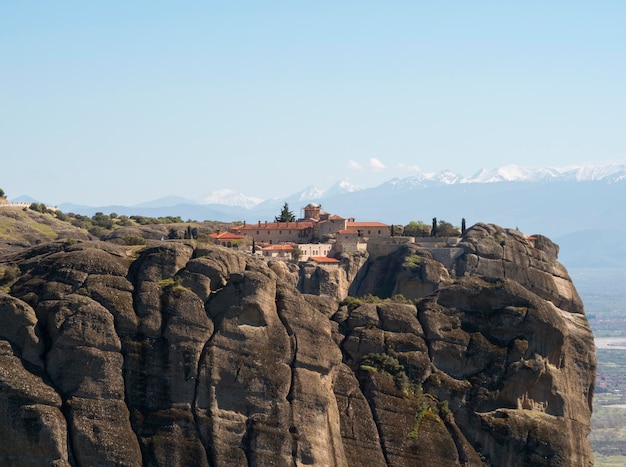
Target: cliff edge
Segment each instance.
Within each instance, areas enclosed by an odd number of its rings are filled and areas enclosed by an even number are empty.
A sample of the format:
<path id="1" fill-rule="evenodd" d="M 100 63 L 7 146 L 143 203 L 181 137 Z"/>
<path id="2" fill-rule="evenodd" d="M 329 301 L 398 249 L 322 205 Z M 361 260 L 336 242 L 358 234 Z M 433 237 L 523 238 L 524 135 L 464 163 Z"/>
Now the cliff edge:
<path id="1" fill-rule="evenodd" d="M 489 224 L 478 224 L 467 230 L 449 264 L 442 264 L 431 251 L 411 245 L 352 267 L 350 289 L 368 298 L 338 300 L 328 295 L 307 293 L 324 287 L 317 274 L 315 285 L 304 288 L 298 272 L 219 247 L 200 247 L 189 241 L 164 241 L 138 251 L 104 242 L 58 241 L 0 257 L 3 290 L 0 294 L 0 460 L 3 465 L 206 465 L 295 465 L 370 466 L 593 465 L 589 433 L 595 374 L 595 348 L 582 303 L 565 269 L 557 262 L 558 247 L 545 237 L 526 235 Z"/>

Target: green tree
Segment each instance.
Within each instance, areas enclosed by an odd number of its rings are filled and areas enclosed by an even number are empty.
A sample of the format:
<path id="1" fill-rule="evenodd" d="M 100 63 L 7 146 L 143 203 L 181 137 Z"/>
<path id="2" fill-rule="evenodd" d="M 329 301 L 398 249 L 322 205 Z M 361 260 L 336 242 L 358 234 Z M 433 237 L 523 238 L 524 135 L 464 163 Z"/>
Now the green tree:
<path id="1" fill-rule="evenodd" d="M 0 188 L 0 198 L 5 198 L 6 196 L 4 190 Z"/>
<path id="2" fill-rule="evenodd" d="M 461 234 L 464 234 L 466 230 L 466 219 L 464 218 L 462 218 L 461 229 Z"/>
<path id="3" fill-rule="evenodd" d="M 91 221 L 93 225 L 102 227 L 109 230 L 113 228 L 113 220 L 107 215 L 101 212 L 96 212 L 94 216 L 92 216 Z"/>
<path id="4" fill-rule="evenodd" d="M 48 211 L 47 207 L 44 203 L 40 203 L 34 202 L 30 204 L 29 209 L 33 210 L 34 211 L 42 213 L 47 213 Z"/>
<path id="5" fill-rule="evenodd" d="M 431 227 L 427 224 L 420 220 L 421 221 L 410 221 L 405 227 L 404 225 L 403 234 L 404 236 L 417 237 L 426 237 L 430 235 Z"/>
<path id="6" fill-rule="evenodd" d="M 291 252 L 291 256 L 292 260 L 297 261 L 299 261 L 300 257 L 303 255 L 303 251 L 302 250 L 298 248 L 294 248 Z"/>
<path id="7" fill-rule="evenodd" d="M 436 237 L 434 236 L 438 236 L 438 226 L 437 219 L 435 216 L 432 220 L 431 236 Z"/>
<path id="8" fill-rule="evenodd" d="M 438 225 L 437 230 L 437 237 L 452 237 L 460 235 L 460 230 L 458 227 L 454 226 L 450 223 L 443 220 L 441 220 Z"/>
<path id="9" fill-rule="evenodd" d="M 281 211 L 280 215 L 275 217 L 275 222 L 294 222 L 296 219 L 294 214 L 289 209 L 288 203 L 285 202 Z"/>

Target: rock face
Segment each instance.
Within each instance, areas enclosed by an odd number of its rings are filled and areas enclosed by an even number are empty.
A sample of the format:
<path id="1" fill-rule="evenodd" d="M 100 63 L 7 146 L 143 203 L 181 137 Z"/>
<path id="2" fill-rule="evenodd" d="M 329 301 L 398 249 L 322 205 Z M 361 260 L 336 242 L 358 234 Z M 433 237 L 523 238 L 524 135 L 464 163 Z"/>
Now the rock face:
<path id="1" fill-rule="evenodd" d="M 564 268 L 557 261 L 558 248 L 547 239 L 480 223 L 467 231 L 459 246 L 463 251 L 448 270 L 425 250 L 410 246 L 358 266 L 348 263 L 327 290 L 321 275 L 255 259 L 219 247 L 201 248 L 184 241 L 161 242 L 137 252 L 103 242 L 45 244 L 1 259 L 3 267 L 19 268 L 17 279 L 3 285 L 0 300 L 0 465 L 251 465 L 408 466 L 593 465 L 588 437 L 595 371 L 594 343 L 580 300 Z M 368 299 L 336 301 L 349 277 L 352 295 L 376 294 Z"/>

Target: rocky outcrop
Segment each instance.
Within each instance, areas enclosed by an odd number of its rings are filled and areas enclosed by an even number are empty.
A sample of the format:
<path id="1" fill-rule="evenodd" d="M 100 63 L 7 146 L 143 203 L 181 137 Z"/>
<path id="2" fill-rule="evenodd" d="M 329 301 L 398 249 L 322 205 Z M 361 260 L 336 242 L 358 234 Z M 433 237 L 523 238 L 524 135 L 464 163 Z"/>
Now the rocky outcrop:
<path id="1" fill-rule="evenodd" d="M 297 284 L 299 290 L 303 293 L 328 296 L 342 299 L 349 295 L 351 286 L 361 269 L 367 262 L 368 257 L 367 253 L 360 253 L 344 253 L 339 256 L 340 263 L 337 265 L 322 265 L 312 262 L 308 262 L 299 268 Z"/>
<path id="2" fill-rule="evenodd" d="M 54 242 L 4 257 L 1 264 L 17 270 L 0 285 L 0 384 L 0 463 L 4 465 L 364 465 L 592 465 L 588 436 L 595 369 L 594 345 L 581 301 L 556 255 L 559 249 L 548 239 L 481 224 L 468 229 L 459 246 L 464 251 L 448 270 L 423 248 L 405 247 L 386 257 L 341 266 L 354 294 L 372 296 L 336 302 L 339 281 L 328 287 L 320 274 L 258 259 L 218 247 L 200 248 L 190 241 L 167 241 L 139 250 L 98 242 Z"/>

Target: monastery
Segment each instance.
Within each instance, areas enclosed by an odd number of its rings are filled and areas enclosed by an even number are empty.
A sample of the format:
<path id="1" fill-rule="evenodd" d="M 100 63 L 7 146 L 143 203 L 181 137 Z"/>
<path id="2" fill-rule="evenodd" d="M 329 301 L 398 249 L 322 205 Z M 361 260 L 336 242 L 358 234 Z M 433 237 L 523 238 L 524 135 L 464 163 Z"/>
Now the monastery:
<path id="1" fill-rule="evenodd" d="M 322 211 L 320 204 L 310 203 L 304 209 L 304 217 L 292 222 L 275 222 L 259 221 L 255 224 L 244 224 L 231 227 L 228 232 L 217 232 L 211 235 L 215 242 L 224 246 L 232 246 L 234 241 L 253 241 L 264 257 L 293 259 L 293 251 L 297 250 L 299 261 L 305 261 L 311 258 L 326 258 L 340 252 L 365 250 L 369 238 L 387 238 L 391 236 L 390 226 L 380 222 L 356 222 L 354 218 L 345 218 Z"/>

